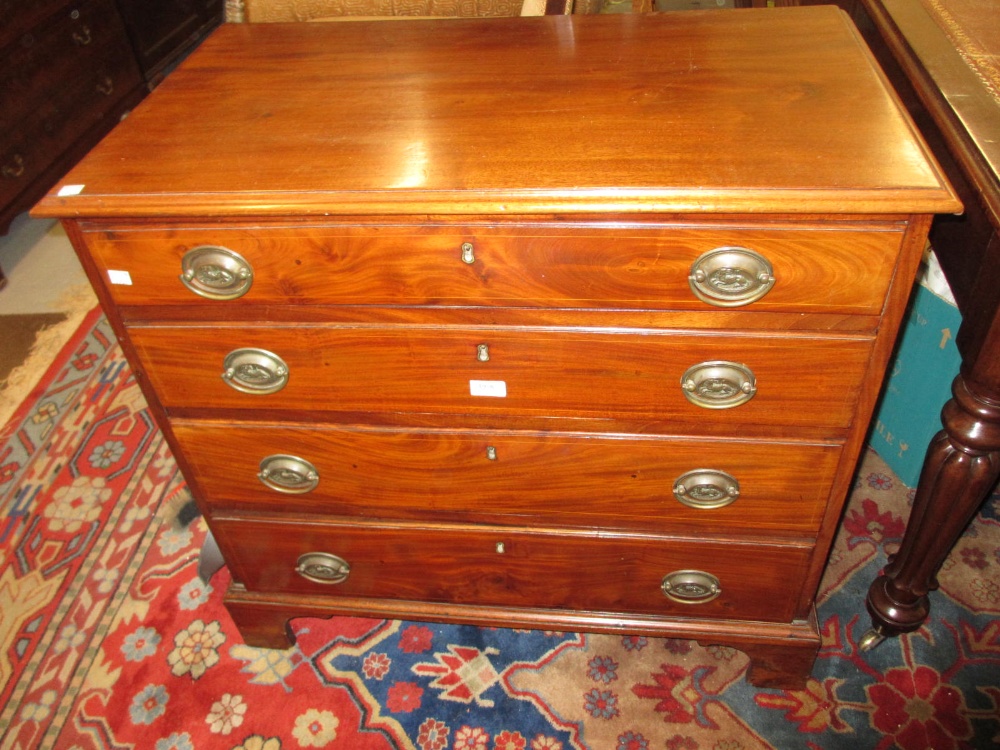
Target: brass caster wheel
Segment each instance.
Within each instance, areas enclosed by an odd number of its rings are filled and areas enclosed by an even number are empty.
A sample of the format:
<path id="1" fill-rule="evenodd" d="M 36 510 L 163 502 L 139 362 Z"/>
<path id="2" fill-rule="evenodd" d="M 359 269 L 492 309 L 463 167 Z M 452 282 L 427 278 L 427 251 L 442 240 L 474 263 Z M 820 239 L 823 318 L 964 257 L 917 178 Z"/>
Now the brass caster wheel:
<path id="1" fill-rule="evenodd" d="M 864 634 L 859 641 L 859 647 L 860 651 L 865 652 L 871 651 L 884 641 L 887 637 L 877 628 L 873 628 Z"/>

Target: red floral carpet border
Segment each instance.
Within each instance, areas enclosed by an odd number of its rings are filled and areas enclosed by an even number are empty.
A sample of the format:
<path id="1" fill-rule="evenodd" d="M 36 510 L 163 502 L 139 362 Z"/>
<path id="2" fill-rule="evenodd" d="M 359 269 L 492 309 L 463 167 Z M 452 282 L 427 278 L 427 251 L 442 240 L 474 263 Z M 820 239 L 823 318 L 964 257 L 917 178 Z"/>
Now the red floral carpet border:
<path id="1" fill-rule="evenodd" d="M 3 504 L 0 580 L 0 746 L 7 748 L 198 750 L 288 750 L 295 748 L 478 750 L 746 750 L 753 748 L 983 748 L 1000 746 L 1000 501 L 994 496 L 945 565 L 926 628 L 862 654 L 856 644 L 868 626 L 862 603 L 865 589 L 901 536 L 910 495 L 873 452 L 866 455 L 824 584 L 820 616 L 825 643 L 806 691 L 756 690 L 745 683 L 746 656 L 730 648 L 704 648 L 686 641 L 481 628 L 350 618 L 295 621 L 298 645 L 284 652 L 244 646 L 220 601 L 228 581 L 225 569 L 206 584 L 197 575 L 198 554 L 206 528 L 192 513 L 182 480 L 103 318 L 95 310 L 0 436 L 0 500 Z"/>

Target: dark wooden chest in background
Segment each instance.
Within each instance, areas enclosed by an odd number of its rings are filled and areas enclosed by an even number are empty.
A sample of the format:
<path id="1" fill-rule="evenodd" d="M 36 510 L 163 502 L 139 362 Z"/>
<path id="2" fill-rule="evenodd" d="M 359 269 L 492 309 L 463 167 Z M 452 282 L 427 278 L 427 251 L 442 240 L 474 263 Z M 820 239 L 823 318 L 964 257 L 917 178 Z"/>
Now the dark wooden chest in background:
<path id="1" fill-rule="evenodd" d="M 0 233 L 6 232 L 11 219 L 28 208 L 135 105 L 161 77 L 163 72 L 222 19 L 222 0 L 37 0 L 0 0 Z"/>

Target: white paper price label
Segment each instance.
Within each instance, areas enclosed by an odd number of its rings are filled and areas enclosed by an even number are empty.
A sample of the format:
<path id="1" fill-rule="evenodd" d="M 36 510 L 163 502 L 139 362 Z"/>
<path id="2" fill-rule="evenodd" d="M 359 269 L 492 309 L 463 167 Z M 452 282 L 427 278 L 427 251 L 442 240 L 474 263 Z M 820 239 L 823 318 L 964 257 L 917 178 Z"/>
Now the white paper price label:
<path id="1" fill-rule="evenodd" d="M 469 380 L 470 390 L 470 395 L 474 396 L 503 398 L 507 396 L 507 390 L 505 381 Z"/>

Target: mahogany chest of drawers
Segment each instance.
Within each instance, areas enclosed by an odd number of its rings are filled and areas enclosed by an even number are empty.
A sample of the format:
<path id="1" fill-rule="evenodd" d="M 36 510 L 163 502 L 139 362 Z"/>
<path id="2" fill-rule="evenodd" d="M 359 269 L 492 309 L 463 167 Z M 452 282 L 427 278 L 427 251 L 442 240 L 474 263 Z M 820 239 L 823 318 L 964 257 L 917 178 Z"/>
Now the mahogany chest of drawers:
<path id="1" fill-rule="evenodd" d="M 756 684 L 801 684 L 820 644 L 812 605 L 933 214 L 961 208 L 844 15 L 831 7 L 632 16 L 226 27 L 216 33 L 38 206 L 36 214 L 62 217 L 234 577 L 225 601 L 245 639 L 254 645 L 288 646 L 291 618 L 334 613 L 686 637 L 745 649 Z"/>

